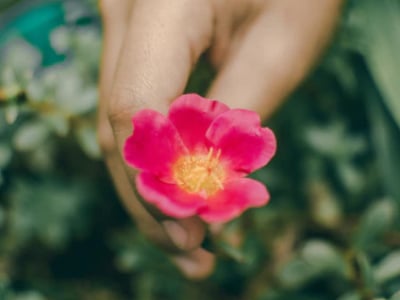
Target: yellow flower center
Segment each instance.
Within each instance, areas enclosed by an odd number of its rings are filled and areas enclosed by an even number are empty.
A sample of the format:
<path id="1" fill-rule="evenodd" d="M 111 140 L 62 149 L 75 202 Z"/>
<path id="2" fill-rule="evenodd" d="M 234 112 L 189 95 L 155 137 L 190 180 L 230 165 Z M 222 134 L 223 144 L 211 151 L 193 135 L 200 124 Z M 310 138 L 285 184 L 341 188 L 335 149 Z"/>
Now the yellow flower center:
<path id="1" fill-rule="evenodd" d="M 220 162 L 220 156 L 221 152 L 219 149 L 215 155 L 212 146 L 207 154 L 201 154 L 187 155 L 183 156 L 176 161 L 173 167 L 173 176 L 179 187 L 189 193 L 204 193 L 208 196 L 213 194 L 222 189 L 223 189 L 223 183 L 226 175 L 223 167 Z"/>

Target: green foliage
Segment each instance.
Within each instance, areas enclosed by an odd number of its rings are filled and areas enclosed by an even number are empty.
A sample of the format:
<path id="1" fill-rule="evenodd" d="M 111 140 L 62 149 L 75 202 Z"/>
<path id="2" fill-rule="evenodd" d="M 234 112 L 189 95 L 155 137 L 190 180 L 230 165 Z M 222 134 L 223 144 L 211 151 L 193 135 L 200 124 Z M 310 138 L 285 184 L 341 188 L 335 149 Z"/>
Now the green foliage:
<path id="1" fill-rule="evenodd" d="M 381 1 L 379 9 L 376 9 L 376 1 L 367 0 L 359 4 L 359 22 L 364 34 L 362 43 L 364 47 L 362 51 L 375 82 L 383 96 L 384 101 L 398 125 L 400 128 L 400 103 L 397 98 L 400 93 L 400 86 L 397 79 L 400 73 L 400 62 L 397 58 L 400 47 L 400 41 L 398 37 L 400 33 L 400 21 L 399 17 L 400 5 L 400 1 L 386 0 Z"/>
<path id="2" fill-rule="evenodd" d="M 183 278 L 162 252 L 145 240 L 120 205 L 101 160 L 96 138 L 96 119 L 98 63 L 101 40 L 98 16 L 91 1 L 65 2 L 66 23 L 51 30 L 49 41 L 53 52 L 63 59 L 50 65 L 43 63 L 47 50 L 39 45 L 30 44 L 22 37 L 13 37 L 0 47 L 0 300 L 136 299 L 141 300 L 163 299 L 330 300 L 400 300 L 400 294 L 400 153 L 399 68 L 400 38 L 399 32 L 400 6 L 399 0 L 366 1 L 349 1 L 336 37 L 321 63 L 269 122 L 277 135 L 280 150 L 270 165 L 251 176 L 266 183 L 272 195 L 270 205 L 248 211 L 240 218 L 228 224 L 218 237 L 211 238 L 206 245 L 218 254 L 217 268 L 211 278 L 198 282 L 191 282 Z M 205 93 L 214 72 L 203 57 L 186 90 Z"/>

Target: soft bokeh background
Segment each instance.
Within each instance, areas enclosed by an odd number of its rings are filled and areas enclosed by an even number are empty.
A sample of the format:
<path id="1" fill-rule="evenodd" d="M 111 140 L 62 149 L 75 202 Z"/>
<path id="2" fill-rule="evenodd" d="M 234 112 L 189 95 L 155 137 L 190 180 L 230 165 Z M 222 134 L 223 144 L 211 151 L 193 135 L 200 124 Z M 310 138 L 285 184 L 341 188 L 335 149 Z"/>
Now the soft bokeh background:
<path id="1" fill-rule="evenodd" d="M 307 79 L 268 123 L 276 132 L 279 143 L 278 154 L 271 164 L 253 175 L 268 185 L 272 195 L 271 203 L 266 207 L 251 210 L 227 226 L 215 245 L 219 255 L 217 269 L 210 279 L 195 283 L 185 280 L 159 250 L 145 241 L 120 205 L 101 160 L 95 132 L 96 86 L 101 38 L 101 27 L 95 1 L 28 1 L 0 0 L 0 299 L 14 300 L 77 299 L 103 300 L 123 299 L 156 300 L 160 299 L 329 300 L 400 299 L 400 251 L 400 0 L 354 0 L 347 3 L 336 37 L 321 62 Z M 187 90 L 204 93 L 213 75 L 205 60 L 200 63 Z"/>

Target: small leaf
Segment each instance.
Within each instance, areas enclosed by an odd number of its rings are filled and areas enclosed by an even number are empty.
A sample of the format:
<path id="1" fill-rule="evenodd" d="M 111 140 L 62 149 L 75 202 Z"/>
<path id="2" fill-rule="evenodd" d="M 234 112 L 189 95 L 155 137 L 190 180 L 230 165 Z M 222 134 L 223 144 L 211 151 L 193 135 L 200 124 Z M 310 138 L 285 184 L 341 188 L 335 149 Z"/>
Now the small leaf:
<path id="1" fill-rule="evenodd" d="M 24 124 L 20 127 L 14 136 L 13 142 L 16 149 L 20 151 L 31 151 L 43 144 L 45 140 L 49 137 L 50 132 L 48 128 L 44 123 L 37 121 L 32 121 Z"/>
<path id="2" fill-rule="evenodd" d="M 383 98 L 388 109 L 391 113 L 400 129 L 400 86 L 397 81 L 400 76 L 400 63 L 398 59 L 398 54 L 400 51 L 400 3 L 395 0 L 381 0 L 377 6 L 375 0 L 365 0 L 360 2 L 359 6 L 363 13 L 362 31 L 365 35 L 365 40 L 368 41 L 365 45 L 364 50 L 364 54 L 375 81 L 384 97 Z"/>
<path id="3" fill-rule="evenodd" d="M 284 267 L 278 275 L 278 277 L 283 286 L 290 288 L 297 288 L 303 286 L 307 282 L 315 275 L 307 263 L 303 259 L 296 258 L 291 261 L 287 264 Z"/>
<path id="4" fill-rule="evenodd" d="M 22 292 L 15 295 L 10 298 L 10 300 L 46 300 L 46 299 L 43 295 L 36 291 L 25 291 L 27 292 Z"/>
<path id="5" fill-rule="evenodd" d="M 400 250 L 390 253 L 375 267 L 374 272 L 374 279 L 380 283 L 383 283 L 389 280 L 398 276 L 400 276 Z"/>
<path id="6" fill-rule="evenodd" d="M 141 264 L 141 260 L 140 253 L 134 249 L 125 249 L 119 253 L 116 259 L 115 263 L 118 269 L 123 272 L 129 272 L 136 269 Z"/>
<path id="7" fill-rule="evenodd" d="M 11 69 L 18 74 L 22 74 L 27 70 L 32 70 L 36 68 L 40 65 L 42 59 L 42 55 L 37 49 L 27 42 L 21 39 L 14 39 L 8 43 L 6 49 L 5 56 L 4 60 Z"/>
<path id="8" fill-rule="evenodd" d="M 347 274 L 348 270 L 346 263 L 338 251 L 330 244 L 322 240 L 311 240 L 306 242 L 300 251 L 300 255 L 292 260 L 284 266 L 278 277 L 283 285 L 289 288 L 299 288 L 311 280 L 325 273 L 333 273 L 340 274 L 344 276 Z"/>
<path id="9" fill-rule="evenodd" d="M 395 219 L 396 215 L 396 206 L 392 201 L 388 200 L 381 200 L 377 202 L 372 204 L 364 214 L 362 218 L 361 223 L 355 236 L 355 244 L 361 249 L 366 249 L 383 233 L 392 225 Z"/>
<path id="10" fill-rule="evenodd" d="M 353 163 L 349 162 L 345 161 L 347 162 L 339 162 L 336 164 L 336 168 L 341 179 L 342 184 L 346 187 L 348 191 L 354 194 L 358 193 L 363 190 L 363 189 L 365 185 L 365 178 L 362 169 L 358 169 Z"/>
<path id="11" fill-rule="evenodd" d="M 358 252 L 356 255 L 356 262 L 365 287 L 369 289 L 369 290 L 373 290 L 374 286 L 374 279 L 373 274 L 372 267 L 368 258 L 363 252 Z"/>
<path id="12" fill-rule="evenodd" d="M 325 127 L 318 126 L 309 127 L 305 134 L 305 139 L 311 148 L 321 154 L 337 160 L 342 160 L 360 152 L 364 151 L 366 147 L 366 143 L 364 139 L 358 136 L 352 136 L 345 131 L 345 123 L 337 121 Z"/>
<path id="13" fill-rule="evenodd" d="M 98 95 L 97 94 L 97 89 L 93 86 L 85 86 L 81 78 L 81 74 L 71 67 L 66 69 L 62 70 L 57 74 L 58 80 L 57 84 L 55 86 L 55 102 L 59 105 L 61 109 L 67 113 L 74 115 L 83 114 L 92 111 L 96 108 Z"/>
<path id="14" fill-rule="evenodd" d="M 347 269 L 346 264 L 343 258 L 339 252 L 330 244 L 322 240 L 318 240 L 309 240 L 303 247 L 301 251 L 301 256 L 308 265 L 311 266 L 314 272 L 322 273 L 323 272 L 336 272 L 340 274 L 345 274 Z"/>
<path id="15" fill-rule="evenodd" d="M 51 45 L 57 52 L 57 53 L 62 54 L 66 53 L 69 48 L 70 44 L 68 32 L 67 28 L 64 25 L 53 30 L 50 35 L 50 39 Z"/>

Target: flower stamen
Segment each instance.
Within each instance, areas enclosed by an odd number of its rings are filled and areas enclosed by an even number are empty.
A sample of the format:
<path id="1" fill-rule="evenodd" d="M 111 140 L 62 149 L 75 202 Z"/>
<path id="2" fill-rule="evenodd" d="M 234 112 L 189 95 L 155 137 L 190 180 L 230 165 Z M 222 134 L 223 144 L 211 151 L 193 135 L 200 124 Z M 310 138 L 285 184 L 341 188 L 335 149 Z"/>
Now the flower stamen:
<path id="1" fill-rule="evenodd" d="M 195 154 L 183 156 L 177 160 L 173 166 L 173 175 L 178 185 L 183 189 L 189 193 L 197 193 L 204 194 L 207 196 L 211 195 L 223 189 L 223 183 L 226 177 L 224 168 L 220 162 L 221 149 L 216 150 L 211 146 L 209 150 L 206 154 Z"/>

